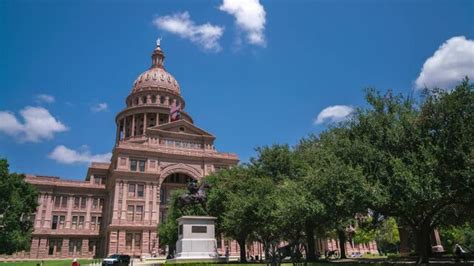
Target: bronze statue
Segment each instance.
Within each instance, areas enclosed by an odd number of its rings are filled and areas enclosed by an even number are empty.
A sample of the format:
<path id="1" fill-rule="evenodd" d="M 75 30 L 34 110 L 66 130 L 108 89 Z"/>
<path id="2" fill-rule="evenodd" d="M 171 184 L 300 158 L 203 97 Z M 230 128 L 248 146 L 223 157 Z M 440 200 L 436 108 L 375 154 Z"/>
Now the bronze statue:
<path id="1" fill-rule="evenodd" d="M 207 200 L 207 197 L 206 190 L 211 187 L 206 183 L 204 182 L 199 185 L 198 184 L 196 180 L 192 179 L 191 180 L 187 185 L 188 192 L 184 194 L 179 197 L 178 202 L 179 207 L 183 207 L 197 204 L 201 204 L 204 208 Z"/>

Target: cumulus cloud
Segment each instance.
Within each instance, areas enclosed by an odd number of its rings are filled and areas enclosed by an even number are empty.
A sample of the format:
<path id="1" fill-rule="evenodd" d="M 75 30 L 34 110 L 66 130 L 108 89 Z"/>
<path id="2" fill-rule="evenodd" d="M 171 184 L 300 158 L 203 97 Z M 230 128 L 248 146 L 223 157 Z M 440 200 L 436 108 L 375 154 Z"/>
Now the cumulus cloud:
<path id="1" fill-rule="evenodd" d="M 63 145 L 60 145 L 55 147 L 55 148 L 48 156 L 49 158 L 54 160 L 57 162 L 64 164 L 72 164 L 83 163 L 87 164 L 93 162 L 110 162 L 111 157 L 113 153 L 97 154 L 91 154 L 88 146 L 83 146 L 78 150 L 71 149 Z"/>
<path id="2" fill-rule="evenodd" d="M 19 121 L 13 112 L 7 111 L 0 111 L 0 132 L 13 137 L 22 142 L 40 142 L 43 140 L 52 139 L 56 133 L 67 131 L 68 129 L 65 125 L 51 115 L 47 109 L 40 107 L 34 107 L 28 106 L 20 111 L 20 114 L 24 121 Z"/>
<path id="3" fill-rule="evenodd" d="M 99 104 L 92 106 L 91 109 L 92 112 L 98 112 L 107 111 L 108 109 L 108 104 L 106 103 L 99 103 Z"/>
<path id="4" fill-rule="evenodd" d="M 198 25 L 193 21 L 192 21 L 188 12 L 183 12 L 165 16 L 158 17 L 153 20 L 153 24 L 159 29 L 175 34 L 182 38 L 190 40 L 192 42 L 197 44 L 207 51 L 220 51 L 221 47 L 218 40 L 223 36 L 224 28 L 220 26 L 213 25 L 209 23 Z"/>
<path id="5" fill-rule="evenodd" d="M 37 104 L 46 103 L 51 103 L 55 102 L 55 100 L 54 96 L 46 94 L 39 94 L 34 97 L 35 102 L 39 103 Z"/>
<path id="6" fill-rule="evenodd" d="M 352 107 L 344 105 L 333 105 L 335 106 L 331 106 L 327 107 L 320 112 L 315 120 L 315 124 L 321 124 L 325 122 L 339 122 L 345 120 L 354 110 Z"/>
<path id="7" fill-rule="evenodd" d="M 474 40 L 470 40 L 463 36 L 459 36 L 451 38 L 441 45 L 435 53 L 431 57 L 426 60 L 418 77 L 415 82 L 415 87 L 419 89 L 426 88 L 432 88 L 436 87 L 440 88 L 451 89 L 466 76 L 473 78 L 474 76 Z"/>
<path id="8" fill-rule="evenodd" d="M 266 20 L 266 13 L 264 9 L 263 5 L 260 4 L 259 0 L 223 0 L 223 2 L 219 9 L 235 17 L 235 23 L 238 28 L 246 34 L 246 39 L 248 43 L 256 45 L 265 46 L 266 42 L 264 32 Z"/>

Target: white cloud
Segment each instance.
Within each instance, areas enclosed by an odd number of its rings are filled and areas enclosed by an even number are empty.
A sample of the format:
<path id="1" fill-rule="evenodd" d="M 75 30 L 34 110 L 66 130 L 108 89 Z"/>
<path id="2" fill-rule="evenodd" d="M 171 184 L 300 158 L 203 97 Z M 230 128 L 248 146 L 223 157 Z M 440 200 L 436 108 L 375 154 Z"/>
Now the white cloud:
<path id="1" fill-rule="evenodd" d="M 435 53 L 429 58 L 425 62 L 420 74 L 416 80 L 415 83 L 416 88 L 421 89 L 426 87 L 429 88 L 439 87 L 437 88 L 451 89 L 466 76 L 473 78 L 474 76 L 474 40 L 470 40 L 463 36 L 458 36 L 451 38 L 441 45 Z"/>
<path id="2" fill-rule="evenodd" d="M 39 103 L 37 104 L 46 103 L 51 103 L 55 102 L 55 100 L 54 96 L 46 94 L 39 94 L 34 97 L 35 102 Z"/>
<path id="3" fill-rule="evenodd" d="M 49 158 L 63 164 L 89 163 L 94 162 L 110 162 L 111 157 L 113 153 L 97 154 L 92 154 L 87 146 L 83 146 L 78 150 L 74 150 L 67 147 L 63 145 L 58 145 L 48 156 Z"/>
<path id="4" fill-rule="evenodd" d="M 321 124 L 325 122 L 339 122 L 344 120 L 352 113 L 354 109 L 352 107 L 344 105 L 333 105 L 335 106 L 331 106 L 327 107 L 320 112 L 315 120 L 314 124 Z"/>
<path id="5" fill-rule="evenodd" d="M 260 4 L 259 0 L 223 0 L 222 5 L 218 8 L 222 11 L 226 12 L 235 17 L 235 22 L 238 28 L 243 31 L 246 35 L 246 39 L 248 43 L 256 45 L 265 46 L 266 42 L 264 32 L 266 20 L 266 13 L 264 9 L 263 5 Z"/>
<path id="6" fill-rule="evenodd" d="M 211 51 L 220 51 L 221 47 L 218 40 L 222 37 L 224 31 L 224 27 L 213 25 L 208 23 L 197 25 L 191 20 L 188 11 L 181 13 L 177 13 L 173 15 L 158 17 L 153 20 L 153 24 L 159 29 L 170 32 L 199 45 L 206 50 Z"/>
<path id="7" fill-rule="evenodd" d="M 0 111 L 0 131 L 17 139 L 22 142 L 40 142 L 40 141 L 53 138 L 55 133 L 63 132 L 69 129 L 62 123 L 51 115 L 47 109 L 40 107 L 35 107 L 27 106 L 19 112 L 24 121 L 20 122 L 12 112 L 6 111 Z"/>
<path id="8" fill-rule="evenodd" d="M 96 105 L 91 107 L 91 111 L 93 112 L 97 112 L 106 111 L 108 110 L 108 104 L 106 103 L 100 103 Z"/>

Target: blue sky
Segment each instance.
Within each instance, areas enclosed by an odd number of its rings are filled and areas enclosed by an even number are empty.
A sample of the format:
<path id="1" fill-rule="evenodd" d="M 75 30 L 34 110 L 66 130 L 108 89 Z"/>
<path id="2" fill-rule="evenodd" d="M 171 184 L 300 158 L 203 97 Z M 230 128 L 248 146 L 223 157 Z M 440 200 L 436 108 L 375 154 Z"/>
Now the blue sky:
<path id="1" fill-rule="evenodd" d="M 89 159 L 101 158 L 111 151 L 115 138 L 114 115 L 125 107 L 124 101 L 136 77 L 150 66 L 150 57 L 157 37 L 162 36 L 162 47 L 166 54 L 165 67 L 179 80 L 183 97 L 187 102 L 186 110 L 194 119 L 196 125 L 216 135 L 217 150 L 237 153 L 244 162 L 254 155 L 254 147 L 276 143 L 296 144 L 301 137 L 324 130 L 331 122 L 341 120 L 355 107 L 364 105 L 363 89 L 368 87 L 414 94 L 423 85 L 449 87 L 460 77 L 474 74 L 474 1 L 345 0 L 267 1 L 249 0 L 189 1 L 0 1 L 0 156 L 8 158 L 12 171 L 84 179 Z M 76 161 L 62 162 L 50 155 L 54 150 L 64 146 L 70 156 L 80 157 Z"/>

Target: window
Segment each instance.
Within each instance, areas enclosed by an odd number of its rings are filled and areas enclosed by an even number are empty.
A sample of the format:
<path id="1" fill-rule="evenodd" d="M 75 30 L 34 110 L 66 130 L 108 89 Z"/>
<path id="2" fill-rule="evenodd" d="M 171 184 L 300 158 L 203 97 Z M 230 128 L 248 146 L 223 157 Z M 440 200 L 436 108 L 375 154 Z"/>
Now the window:
<path id="1" fill-rule="evenodd" d="M 81 209 L 85 209 L 86 207 L 87 198 L 85 197 L 81 197 L 81 206 L 80 204 L 81 208 Z"/>
<path id="2" fill-rule="evenodd" d="M 156 99 L 157 99 L 155 95 L 152 95 L 151 99 L 152 103 L 156 103 Z"/>
<path id="3" fill-rule="evenodd" d="M 137 160 L 130 160 L 130 171 L 137 171 Z"/>
<path id="4" fill-rule="evenodd" d="M 59 217 L 55 215 L 54 217 L 53 215 L 52 223 L 52 227 L 50 227 L 54 230 L 55 230 L 57 229 Z"/>
<path id="5" fill-rule="evenodd" d="M 137 205 L 135 211 L 135 215 L 134 220 L 137 221 L 142 221 L 143 215 L 143 206 L 141 205 Z"/>
<path id="6" fill-rule="evenodd" d="M 78 225 L 79 229 L 82 229 L 84 226 L 84 219 L 85 221 L 84 216 L 79 216 L 79 224 Z"/>
<path id="7" fill-rule="evenodd" d="M 72 229 L 76 229 L 77 228 L 78 216 L 73 216 L 72 219 Z"/>
<path id="8" fill-rule="evenodd" d="M 61 196 L 55 196 L 54 201 L 54 206 L 55 208 L 59 208 L 60 206 Z"/>
<path id="9" fill-rule="evenodd" d="M 62 196 L 61 199 L 62 197 L 61 202 L 61 207 L 63 208 L 67 208 L 67 206 L 68 196 Z"/>
<path id="10" fill-rule="evenodd" d="M 141 247 L 141 235 L 140 233 L 136 233 L 134 234 L 135 236 L 134 242 L 135 246 L 135 251 L 138 251 Z"/>
<path id="11" fill-rule="evenodd" d="M 129 221 L 133 221 L 134 213 L 134 205 L 128 205 L 127 212 L 127 220 Z"/>
<path id="12" fill-rule="evenodd" d="M 69 242 L 69 254 L 70 256 L 75 255 L 81 255 L 82 249 L 82 239 L 70 239 Z"/>
<path id="13" fill-rule="evenodd" d="M 132 245 L 133 235 L 132 233 L 127 233 L 126 236 L 126 248 L 127 250 L 131 250 L 132 249 Z"/>
<path id="14" fill-rule="evenodd" d="M 99 208 L 102 209 L 104 205 L 104 200 L 105 199 L 101 198 L 99 200 Z"/>
<path id="15" fill-rule="evenodd" d="M 97 219 L 97 229 L 100 229 L 102 217 L 100 216 L 98 216 Z"/>
<path id="16" fill-rule="evenodd" d="M 97 198 L 93 198 L 92 203 L 92 209 L 97 209 L 98 207 L 99 199 Z"/>
<path id="17" fill-rule="evenodd" d="M 136 190 L 135 184 L 129 184 L 128 189 L 128 197 L 135 197 L 135 188 Z"/>
<path id="18" fill-rule="evenodd" d="M 135 171 L 145 172 L 145 160 L 141 160 L 131 159 L 130 162 L 130 171 L 132 171 L 137 172 Z"/>
<path id="19" fill-rule="evenodd" d="M 145 162 L 144 160 L 140 160 L 139 163 L 139 171 L 141 172 L 145 172 Z"/>
<path id="20" fill-rule="evenodd" d="M 49 242 L 48 255 L 55 255 L 55 254 L 59 255 L 61 254 L 62 246 L 62 239 L 50 239 L 48 240 Z"/>
<path id="21" fill-rule="evenodd" d="M 160 98 L 160 103 L 163 104 L 165 103 L 165 98 L 166 97 L 162 96 Z"/>
<path id="22" fill-rule="evenodd" d="M 59 218 L 59 227 L 60 229 L 64 229 L 65 227 L 65 216 L 63 215 L 62 214 Z"/>
<path id="23" fill-rule="evenodd" d="M 74 199 L 74 207 L 75 209 L 79 208 L 80 204 L 80 197 L 76 196 Z"/>
<path id="24" fill-rule="evenodd" d="M 143 197 L 144 195 L 144 185 L 142 184 L 138 184 L 137 187 L 137 197 Z"/>

